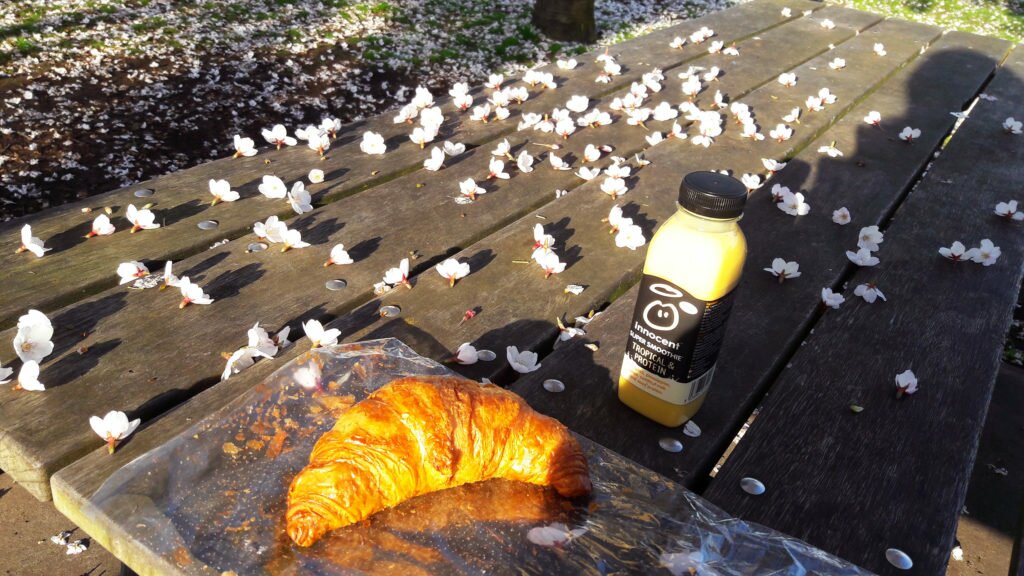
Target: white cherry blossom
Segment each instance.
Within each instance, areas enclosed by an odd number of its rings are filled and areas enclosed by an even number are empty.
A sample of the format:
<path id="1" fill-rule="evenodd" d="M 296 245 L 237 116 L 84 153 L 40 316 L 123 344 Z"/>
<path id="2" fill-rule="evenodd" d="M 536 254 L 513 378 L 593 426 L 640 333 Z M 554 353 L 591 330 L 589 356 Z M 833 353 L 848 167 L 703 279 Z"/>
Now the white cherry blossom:
<path id="1" fill-rule="evenodd" d="M 809 112 L 818 112 L 824 110 L 824 102 L 820 97 L 816 95 L 806 97 L 808 98 L 805 101 L 805 106 Z"/>
<path id="2" fill-rule="evenodd" d="M 532 351 L 526 350 L 521 351 L 515 346 L 508 346 L 506 350 L 507 359 L 512 368 L 517 372 L 523 374 L 533 372 L 540 368 L 541 364 L 537 361 L 538 357 L 537 353 Z"/>
<path id="3" fill-rule="evenodd" d="M 117 273 L 120 278 L 119 284 L 122 285 L 144 277 L 150 274 L 149 270 L 142 262 L 134 261 L 120 263 L 117 269 Z"/>
<path id="4" fill-rule="evenodd" d="M 821 99 L 823 105 L 829 105 L 834 104 L 837 100 L 837 96 L 831 93 L 828 88 L 821 88 L 818 93 L 818 97 Z"/>
<path id="5" fill-rule="evenodd" d="M 938 251 L 942 256 L 954 262 L 967 261 L 972 260 L 976 255 L 978 251 L 975 247 L 969 250 L 959 241 L 954 241 L 950 247 L 940 247 Z"/>
<path id="6" fill-rule="evenodd" d="M 833 309 L 838 309 L 841 304 L 845 302 L 845 298 L 840 294 L 835 293 L 829 288 L 826 287 L 821 289 L 821 298 L 823 305 Z"/>
<path id="7" fill-rule="evenodd" d="M 302 214 L 313 210 L 310 193 L 306 190 L 303 181 L 296 181 L 289 192 L 287 199 L 293 210 L 298 214 Z"/>
<path id="8" fill-rule="evenodd" d="M 344 265 L 351 264 L 354 262 L 347 251 L 345 249 L 343 244 L 339 243 L 332 247 L 329 258 L 323 265 L 325 267 L 332 265 Z"/>
<path id="9" fill-rule="evenodd" d="M 571 170 L 571 167 L 563 159 L 558 156 L 553 152 L 549 152 L 548 156 L 549 162 L 554 170 Z"/>
<path id="10" fill-rule="evenodd" d="M 534 241 L 533 248 L 532 259 L 539 261 L 539 258 L 551 252 L 554 244 L 554 237 L 545 233 L 542 225 L 538 223 L 534 225 L 533 236 Z"/>
<path id="11" fill-rule="evenodd" d="M 132 223 L 131 234 L 139 230 L 147 230 L 159 228 L 160 224 L 155 224 L 155 216 L 152 211 L 145 209 L 137 209 L 133 204 L 129 204 L 126 213 L 126 217 Z"/>
<path id="12" fill-rule="evenodd" d="M 864 122 L 871 125 L 880 127 L 881 116 L 879 112 L 873 110 L 868 113 L 864 118 Z"/>
<path id="13" fill-rule="evenodd" d="M 40 367 L 37 361 L 29 360 L 24 362 L 19 371 L 17 379 L 13 389 L 41 392 L 45 390 L 45 385 L 39 381 Z"/>
<path id="14" fill-rule="evenodd" d="M 320 348 L 330 346 L 337 344 L 341 331 L 336 328 L 325 330 L 322 324 L 317 320 L 308 320 L 302 324 L 303 330 L 306 337 L 310 340 L 311 348 Z"/>
<path id="15" fill-rule="evenodd" d="M 1024 122 L 1016 120 L 1012 117 L 1008 117 L 1003 121 L 1002 127 L 1007 134 L 1018 135 L 1024 133 Z"/>
<path id="16" fill-rule="evenodd" d="M 187 276 L 180 279 L 178 287 L 182 295 L 182 299 L 179 305 L 179 309 L 183 309 L 190 304 L 207 305 L 215 301 L 207 295 L 199 285 L 192 283 Z"/>
<path id="17" fill-rule="evenodd" d="M 994 245 L 992 241 L 988 239 L 982 239 L 980 245 L 980 246 L 976 248 L 977 252 L 971 258 L 973 262 L 981 264 L 987 267 L 995 263 L 1001 254 L 1000 248 Z"/>
<path id="18" fill-rule="evenodd" d="M 258 191 L 266 197 L 270 199 L 286 199 L 288 190 L 285 184 L 279 177 L 272 175 L 263 175 L 261 183 L 258 187 Z"/>
<path id="19" fill-rule="evenodd" d="M 226 358 L 226 364 L 221 376 L 222 381 L 229 379 L 232 375 L 237 374 L 253 365 L 259 356 L 258 351 L 249 346 L 245 346 L 238 349 Z"/>
<path id="20" fill-rule="evenodd" d="M 463 197 L 469 198 L 472 202 L 476 200 L 477 195 L 486 193 L 486 190 L 476 184 L 476 182 L 471 178 L 467 178 L 459 183 L 460 193 Z"/>
<path id="21" fill-rule="evenodd" d="M 762 164 L 767 171 L 771 174 L 778 172 L 785 168 L 787 164 L 786 162 L 777 161 L 773 159 L 765 158 L 761 159 Z"/>
<path id="22" fill-rule="evenodd" d="M 748 193 L 750 193 L 759 188 L 763 185 L 760 175 L 747 173 L 741 176 L 741 181 L 747 189 Z"/>
<path id="23" fill-rule="evenodd" d="M 171 287 L 178 287 L 180 282 L 179 278 L 172 271 L 173 262 L 169 260 L 165 262 L 163 278 L 163 282 L 160 287 L 161 290 Z"/>
<path id="24" fill-rule="evenodd" d="M 288 136 L 286 128 L 282 124 L 278 124 L 269 129 L 262 129 L 262 135 L 269 144 L 275 145 L 277 149 L 281 149 L 282 145 L 293 146 L 297 144 L 296 138 Z"/>
<path id="25" fill-rule="evenodd" d="M 106 214 L 101 214 L 93 220 L 91 231 L 84 238 L 90 238 L 96 236 L 101 236 L 110 235 L 115 232 L 115 228 Z"/>
<path id="26" fill-rule="evenodd" d="M 589 98 L 584 95 L 574 95 L 566 102 L 565 107 L 575 113 L 584 113 L 589 107 Z"/>
<path id="27" fill-rule="evenodd" d="M 325 178 L 324 170 L 319 169 L 312 169 L 308 174 L 308 179 L 311 184 L 318 184 L 323 182 Z"/>
<path id="28" fill-rule="evenodd" d="M 445 141 L 443 144 L 444 151 L 447 155 L 452 156 L 456 156 L 460 155 L 465 152 L 466 148 L 465 143 L 453 143 L 449 141 Z"/>
<path id="29" fill-rule="evenodd" d="M 865 283 L 857 286 L 854 291 L 855 295 L 863 298 L 867 303 L 874 303 L 877 299 L 881 299 L 883 301 L 887 301 L 881 290 L 873 283 Z"/>
<path id="30" fill-rule="evenodd" d="M 899 137 L 902 140 L 906 142 L 911 143 L 921 135 L 921 130 L 907 126 L 900 132 Z"/>
<path id="31" fill-rule="evenodd" d="M 299 230 L 293 229 L 287 229 L 284 233 L 282 241 L 284 245 L 281 249 L 281 252 L 285 252 L 291 249 L 301 249 L 310 246 L 310 244 L 302 240 L 301 233 Z"/>
<path id="32" fill-rule="evenodd" d="M 577 60 L 573 58 L 567 59 L 558 59 L 556 64 L 559 69 L 566 70 L 572 70 L 576 68 L 577 64 Z"/>
<path id="33" fill-rule="evenodd" d="M 879 259 L 867 248 L 860 248 L 857 252 L 850 251 L 846 251 L 847 258 L 853 263 L 859 266 L 868 267 L 877 265 L 879 263 Z"/>
<path id="34" fill-rule="evenodd" d="M 901 399 L 903 395 L 912 395 L 918 390 L 918 380 L 913 371 L 908 369 L 903 372 L 896 375 L 895 380 L 897 389 L 896 394 L 897 399 Z"/>
<path id="35" fill-rule="evenodd" d="M 450 287 L 454 287 L 456 281 L 466 276 L 470 273 L 470 265 L 466 262 L 460 262 L 453 258 L 449 258 L 440 263 L 435 266 L 435 270 L 443 277 L 447 279 Z"/>
<path id="36" fill-rule="evenodd" d="M 308 148 L 317 152 L 322 159 L 326 151 L 330 148 L 331 142 L 329 135 L 325 133 L 320 133 L 308 139 L 307 144 Z"/>
<path id="37" fill-rule="evenodd" d="M 994 213 L 999 216 L 1014 221 L 1024 221 L 1024 212 L 1018 210 L 1018 203 L 1015 199 L 1007 202 L 999 202 L 995 207 Z"/>
<path id="38" fill-rule="evenodd" d="M 774 258 L 771 267 L 763 269 L 776 277 L 781 285 L 786 279 L 799 277 L 801 273 L 799 270 L 799 264 L 795 261 L 787 261 L 782 258 Z"/>
<path id="39" fill-rule="evenodd" d="M 819 23 L 821 27 L 827 30 L 835 29 L 835 25 L 833 21 L 829 19 L 824 19 Z"/>
<path id="40" fill-rule="evenodd" d="M 847 62 L 842 58 L 836 57 L 829 63 L 829 67 L 834 70 L 839 70 L 845 68 Z"/>
<path id="41" fill-rule="evenodd" d="M 628 188 L 624 179 L 613 177 L 607 177 L 602 182 L 600 187 L 601 191 L 609 195 L 614 200 L 628 192 Z"/>
<path id="42" fill-rule="evenodd" d="M 874 53 L 878 56 L 885 56 L 887 53 L 883 43 L 875 43 L 873 47 Z"/>
<path id="43" fill-rule="evenodd" d="M 841 225 L 845 225 L 850 223 L 851 219 L 851 215 L 849 211 L 846 207 L 842 207 L 832 212 L 832 219 L 834 223 Z"/>
<path id="44" fill-rule="evenodd" d="M 219 202 L 233 202 L 239 199 L 240 196 L 238 192 L 231 189 L 231 186 L 227 180 L 210 179 L 208 184 L 210 193 L 214 197 L 211 202 L 211 206 L 215 205 Z"/>
<path id="45" fill-rule="evenodd" d="M 423 166 L 426 170 L 437 171 L 443 167 L 443 163 L 446 157 L 445 153 L 438 147 L 436 146 L 431 149 L 431 157 L 423 161 Z"/>
<path id="46" fill-rule="evenodd" d="M 781 201 L 777 203 L 777 207 L 784 212 L 792 216 L 803 216 L 809 213 L 811 207 L 804 200 L 804 195 L 798 192 L 794 193 L 787 190 L 781 191 Z"/>
<path id="47" fill-rule="evenodd" d="M 863 227 L 858 234 L 858 247 L 873 252 L 879 249 L 878 245 L 884 241 L 884 233 L 879 230 L 878 226 L 874 225 L 867 227 Z"/>
<path id="48" fill-rule="evenodd" d="M 818 153 L 827 155 L 832 158 L 841 157 L 844 155 L 835 145 L 835 141 L 826 146 L 822 146 L 818 148 Z"/>
<path id="49" fill-rule="evenodd" d="M 20 317 L 17 323 L 17 331 L 13 341 L 13 347 L 16 354 L 22 362 L 40 362 L 54 350 L 52 339 L 54 331 L 51 322 L 42 312 L 32 309 Z"/>
<path id="50" fill-rule="evenodd" d="M 475 364 L 482 359 L 479 353 L 485 351 L 478 351 L 477 348 L 470 343 L 467 342 L 460 345 L 455 354 L 450 360 L 454 362 L 465 365 L 470 365 Z"/>
<path id="51" fill-rule="evenodd" d="M 534 170 L 533 165 L 536 159 L 524 149 L 520 151 L 519 155 L 516 158 L 516 166 L 521 173 L 529 173 Z"/>
<path id="52" fill-rule="evenodd" d="M 365 153 L 371 155 L 383 155 L 386 151 L 386 145 L 383 136 L 377 133 L 370 131 L 366 131 L 363 136 L 360 146 L 360 150 Z"/>
<path id="53" fill-rule="evenodd" d="M 236 158 L 244 156 L 249 157 L 256 155 L 257 152 L 254 141 L 250 138 L 244 138 L 239 135 L 234 135 L 233 137 L 235 152 L 233 157 Z"/>
<path id="54" fill-rule="evenodd" d="M 801 115 L 802 111 L 800 107 L 794 107 L 788 114 L 783 116 L 782 120 L 787 123 L 799 123 L 799 119 Z"/>
<path id="55" fill-rule="evenodd" d="M 384 283 L 394 287 L 399 285 L 403 285 L 411 290 L 412 286 L 409 280 L 409 259 L 404 257 L 400 262 L 399 266 L 388 269 L 385 273 L 383 279 Z"/>
<path id="56" fill-rule="evenodd" d="M 794 130 L 785 124 L 780 123 L 773 129 L 769 131 L 769 136 L 778 142 L 782 142 L 790 139 Z"/>
<path id="57" fill-rule="evenodd" d="M 132 434 L 140 424 L 141 420 L 137 419 L 129 421 L 125 413 L 120 411 L 110 411 L 102 418 L 95 416 L 90 416 L 89 423 L 91 428 L 106 444 L 108 449 L 108 453 L 113 454 L 116 445 Z"/>
<path id="58" fill-rule="evenodd" d="M 509 173 L 505 171 L 504 165 L 504 161 L 494 157 L 489 159 L 489 164 L 488 168 L 489 170 L 488 179 L 496 178 L 499 179 L 509 179 L 510 177 Z"/>
<path id="59" fill-rule="evenodd" d="M 564 271 L 566 267 L 566 263 L 560 261 L 557 255 L 551 251 L 547 252 L 535 257 L 535 261 L 541 266 L 545 273 L 545 278 L 549 277 L 553 274 L 557 274 Z M 535 249 L 535 255 L 538 253 Z"/>
<path id="60" fill-rule="evenodd" d="M 632 223 L 631 219 L 625 218 L 622 221 L 629 221 L 629 223 L 623 223 L 615 237 L 616 246 L 621 248 L 624 247 L 634 251 L 646 243 L 642 228 L 638 225 Z"/>
<path id="61" fill-rule="evenodd" d="M 791 87 L 795 86 L 797 81 L 797 77 L 795 73 L 783 73 L 779 75 L 777 80 L 779 84 L 787 87 Z"/>

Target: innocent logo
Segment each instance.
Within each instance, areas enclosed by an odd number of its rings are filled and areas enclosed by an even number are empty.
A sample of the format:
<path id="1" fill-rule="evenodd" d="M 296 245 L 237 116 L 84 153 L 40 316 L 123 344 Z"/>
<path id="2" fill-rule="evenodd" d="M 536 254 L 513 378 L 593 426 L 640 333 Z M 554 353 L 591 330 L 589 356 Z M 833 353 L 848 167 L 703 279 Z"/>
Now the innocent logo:
<path id="1" fill-rule="evenodd" d="M 666 304 L 660 300 L 654 300 L 647 305 L 643 312 L 643 318 L 645 323 L 653 329 L 661 331 L 669 331 L 674 329 L 679 323 L 679 314 L 676 309 L 672 304 Z"/>

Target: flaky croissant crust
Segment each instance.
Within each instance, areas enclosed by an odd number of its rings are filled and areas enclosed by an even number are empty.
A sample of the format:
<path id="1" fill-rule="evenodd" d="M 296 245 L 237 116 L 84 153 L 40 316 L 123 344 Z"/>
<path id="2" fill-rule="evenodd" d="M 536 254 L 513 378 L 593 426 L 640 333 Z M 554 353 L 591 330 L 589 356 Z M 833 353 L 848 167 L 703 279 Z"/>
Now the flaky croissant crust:
<path id="1" fill-rule="evenodd" d="M 294 543 L 309 547 L 328 531 L 360 521 L 381 510 L 392 507 L 418 495 L 497 477 L 553 487 L 561 496 L 574 497 L 588 494 L 591 488 L 585 456 L 566 426 L 533 410 L 517 395 L 492 385 L 483 386 L 465 379 L 446 377 L 399 378 L 376 391 L 344 413 L 332 429 L 319 438 L 310 457 L 310 463 L 293 480 L 288 493 L 287 530 Z"/>

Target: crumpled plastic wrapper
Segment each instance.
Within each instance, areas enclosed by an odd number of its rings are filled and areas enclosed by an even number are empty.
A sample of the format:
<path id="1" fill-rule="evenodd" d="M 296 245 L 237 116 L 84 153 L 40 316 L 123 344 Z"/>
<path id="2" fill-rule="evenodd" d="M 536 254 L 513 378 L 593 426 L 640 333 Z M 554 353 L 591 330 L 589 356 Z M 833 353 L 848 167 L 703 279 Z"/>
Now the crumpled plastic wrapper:
<path id="1" fill-rule="evenodd" d="M 452 374 L 447 368 L 421 357 L 396 339 L 385 339 L 309 351 L 225 407 L 113 474 L 91 499 L 97 509 L 130 529 L 130 537 L 160 558 L 161 571 L 176 570 L 182 574 L 403 574 L 558 574 L 657 573 L 713 575 L 765 574 L 782 575 L 826 574 L 851 575 L 868 573 L 794 538 L 731 517 L 686 489 L 607 449 L 579 437 L 589 461 L 594 490 L 588 499 L 566 500 L 549 488 L 502 480 L 492 480 L 425 495 L 379 513 L 364 522 L 331 532 L 310 548 L 295 547 L 285 532 L 286 496 L 292 478 L 306 465 L 313 445 L 347 407 L 398 376 Z"/>

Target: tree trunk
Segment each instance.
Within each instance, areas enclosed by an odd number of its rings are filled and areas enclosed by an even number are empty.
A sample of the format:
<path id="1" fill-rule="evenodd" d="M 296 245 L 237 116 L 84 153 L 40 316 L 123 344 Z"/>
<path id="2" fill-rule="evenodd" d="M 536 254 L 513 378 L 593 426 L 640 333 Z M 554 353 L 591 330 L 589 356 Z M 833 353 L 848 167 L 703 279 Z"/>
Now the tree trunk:
<path id="1" fill-rule="evenodd" d="M 535 0 L 532 21 L 547 37 L 556 40 L 589 43 L 595 42 L 597 38 L 596 27 L 594 15 L 594 0 Z"/>

